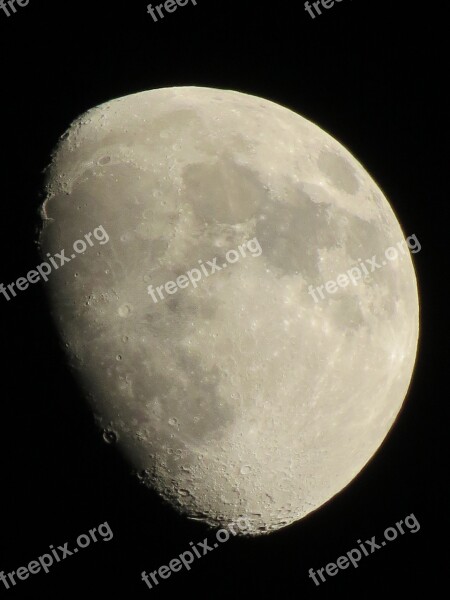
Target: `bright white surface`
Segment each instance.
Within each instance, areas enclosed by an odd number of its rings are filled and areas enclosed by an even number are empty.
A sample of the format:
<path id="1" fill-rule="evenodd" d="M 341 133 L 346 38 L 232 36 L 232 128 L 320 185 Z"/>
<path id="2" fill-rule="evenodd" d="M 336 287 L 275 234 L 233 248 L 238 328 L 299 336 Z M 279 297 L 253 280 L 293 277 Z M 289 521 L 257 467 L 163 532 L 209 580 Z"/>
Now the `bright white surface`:
<path id="1" fill-rule="evenodd" d="M 252 533 L 264 533 L 295 521 L 321 505 L 348 484 L 377 450 L 398 414 L 410 381 L 418 337 L 418 302 L 415 276 L 409 253 L 374 273 L 357 286 L 351 286 L 315 304 L 307 287 L 321 285 L 365 259 L 381 255 L 404 238 L 398 223 L 381 191 L 358 162 L 335 140 L 301 116 L 263 99 L 229 91 L 190 87 L 156 90 L 118 99 L 89 111 L 71 126 L 55 153 L 50 170 L 42 244 L 44 252 L 58 252 L 102 224 L 111 238 L 107 245 L 96 245 L 56 272 L 49 283 L 54 313 L 73 364 L 85 387 L 100 425 L 117 433 L 120 446 L 142 478 L 187 515 L 219 526 L 245 515 L 252 521 Z M 243 260 L 155 305 L 146 286 L 157 286 L 216 256 L 221 256 L 255 236 L 262 246 L 262 256 Z"/>

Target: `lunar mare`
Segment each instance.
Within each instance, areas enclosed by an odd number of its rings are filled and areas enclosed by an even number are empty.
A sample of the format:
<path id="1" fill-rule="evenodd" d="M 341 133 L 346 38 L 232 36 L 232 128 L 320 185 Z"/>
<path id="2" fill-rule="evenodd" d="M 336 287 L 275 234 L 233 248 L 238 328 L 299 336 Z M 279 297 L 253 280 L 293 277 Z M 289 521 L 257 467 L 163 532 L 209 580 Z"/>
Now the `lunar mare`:
<path id="1" fill-rule="evenodd" d="M 109 243 L 92 248 L 52 274 L 48 287 L 55 322 L 66 346 L 70 363 L 85 391 L 107 442 L 117 444 L 143 482 L 189 517 L 219 527 L 246 516 L 251 524 L 246 533 L 263 534 L 290 524 L 322 505 L 347 485 L 376 452 L 399 413 L 411 379 L 418 337 L 418 300 L 415 274 L 409 253 L 361 281 L 315 303 L 307 289 L 318 286 L 405 239 L 387 199 L 359 162 L 338 141 L 299 115 L 270 101 L 237 92 L 195 87 L 181 87 L 148 91 L 110 101 L 87 112 L 73 123 L 58 144 L 49 167 L 40 244 L 43 257 L 60 251 L 100 225 L 109 233 Z M 156 304 L 147 293 L 148 285 L 158 286 L 217 256 L 222 265 L 225 253 L 256 237 L 262 249 L 261 256 L 240 261 Z"/>

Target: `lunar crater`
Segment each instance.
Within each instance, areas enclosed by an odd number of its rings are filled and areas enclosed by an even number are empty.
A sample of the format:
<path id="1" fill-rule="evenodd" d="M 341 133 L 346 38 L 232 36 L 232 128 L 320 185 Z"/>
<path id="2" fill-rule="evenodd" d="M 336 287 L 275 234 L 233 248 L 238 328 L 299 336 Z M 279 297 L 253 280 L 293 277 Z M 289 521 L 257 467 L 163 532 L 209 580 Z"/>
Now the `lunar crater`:
<path id="1" fill-rule="evenodd" d="M 375 254 L 381 260 L 386 249 L 405 238 L 387 199 L 360 163 L 336 140 L 300 115 L 266 100 L 232 91 L 187 87 L 148 91 L 109 102 L 81 116 L 59 141 L 47 174 L 47 196 L 41 211 L 43 224 L 39 242 L 43 258 L 58 252 L 102 224 L 110 242 L 86 252 L 53 273 L 47 285 L 53 313 L 70 363 L 84 390 L 105 442 L 126 457 L 142 484 L 151 487 L 186 517 L 219 527 L 247 516 L 250 522 L 249 536 L 269 533 L 296 521 L 322 505 L 352 481 L 378 449 L 398 415 L 410 383 L 418 339 L 418 295 L 410 254 L 315 303 L 308 288 L 322 285 Z M 157 288 L 216 258 L 221 270 L 155 303 L 147 291 L 150 284 Z M 262 252 L 227 264 L 226 253 L 255 238 Z"/>

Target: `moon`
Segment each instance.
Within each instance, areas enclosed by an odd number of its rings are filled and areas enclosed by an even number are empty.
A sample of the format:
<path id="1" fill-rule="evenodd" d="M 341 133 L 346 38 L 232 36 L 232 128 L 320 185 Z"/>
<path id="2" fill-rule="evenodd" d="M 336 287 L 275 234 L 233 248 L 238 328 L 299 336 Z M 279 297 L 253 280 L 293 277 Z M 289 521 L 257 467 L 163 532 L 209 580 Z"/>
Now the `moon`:
<path id="1" fill-rule="evenodd" d="M 72 124 L 58 143 L 49 165 L 39 244 L 44 262 L 65 250 L 66 261 L 52 270 L 47 283 L 51 309 L 71 366 L 85 393 L 106 443 L 113 444 L 127 458 L 134 474 L 187 517 L 217 528 L 247 517 L 247 535 L 267 534 L 305 517 L 347 486 L 377 451 L 398 415 L 411 381 L 418 339 L 418 291 L 410 252 L 399 252 L 405 236 L 385 196 L 360 163 L 343 146 L 315 124 L 271 101 L 234 91 L 196 87 L 176 87 L 146 91 L 110 101 L 86 112 Z M 329 294 L 325 285 L 359 264 L 362 278 Z M 398 250 L 398 260 L 384 260 L 389 246 Z M 380 265 L 372 272 L 368 261 L 375 257 Z M 322 285 L 322 295 L 309 293 Z"/>

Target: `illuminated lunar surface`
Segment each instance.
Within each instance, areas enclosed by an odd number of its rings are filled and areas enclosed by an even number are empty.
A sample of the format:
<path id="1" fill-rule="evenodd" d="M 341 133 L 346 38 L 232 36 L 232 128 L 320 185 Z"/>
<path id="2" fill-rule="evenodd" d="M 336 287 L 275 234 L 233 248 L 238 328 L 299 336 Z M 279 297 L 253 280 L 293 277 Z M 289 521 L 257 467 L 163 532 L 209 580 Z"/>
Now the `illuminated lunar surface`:
<path id="1" fill-rule="evenodd" d="M 359 259 L 382 258 L 386 249 L 405 239 L 396 217 L 376 183 L 346 149 L 317 126 L 285 108 L 268 101 L 237 92 L 193 87 L 153 90 L 114 100 L 91 110 L 75 121 L 59 142 L 48 171 L 47 197 L 42 209 L 43 227 L 40 239 L 43 256 L 64 250 L 70 258 L 73 243 L 101 225 L 109 236 L 109 243 L 98 242 L 51 274 L 48 288 L 54 318 L 67 349 L 69 360 L 90 401 L 94 415 L 109 442 L 114 441 L 140 478 L 189 518 L 220 526 L 246 515 L 251 524 L 248 534 L 263 534 L 292 523 L 317 508 L 345 487 L 375 453 L 398 415 L 411 379 L 418 337 L 418 301 L 415 275 L 409 251 L 359 282 L 315 302 L 307 287 L 322 285 L 357 264 Z M 226 263 L 225 254 L 256 237 L 262 255 L 248 255 L 203 279 L 154 303 L 146 288 L 159 286 L 216 257 L 218 266 Z"/>

